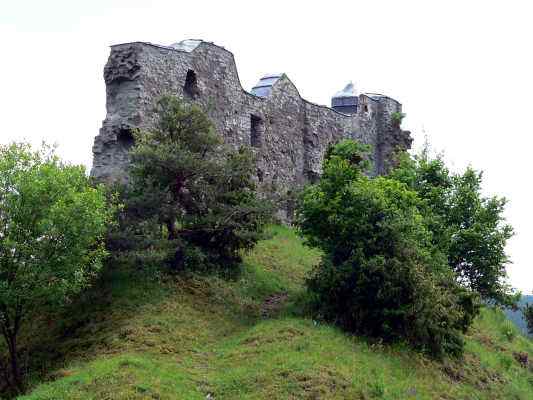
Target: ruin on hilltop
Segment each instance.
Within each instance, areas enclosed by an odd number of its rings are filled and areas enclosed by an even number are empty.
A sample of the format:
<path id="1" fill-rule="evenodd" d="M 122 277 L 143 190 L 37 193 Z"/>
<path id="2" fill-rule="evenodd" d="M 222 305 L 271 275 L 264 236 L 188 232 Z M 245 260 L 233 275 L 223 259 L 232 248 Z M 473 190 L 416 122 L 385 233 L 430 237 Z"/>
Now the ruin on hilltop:
<path id="1" fill-rule="evenodd" d="M 94 160 L 91 175 L 99 180 L 110 182 L 125 178 L 128 159 L 128 150 L 133 144 L 132 129 L 150 129 L 154 123 L 154 104 L 159 97 L 166 94 L 176 95 L 198 105 L 206 112 L 227 144 L 237 147 L 244 145 L 251 146 L 257 156 L 257 181 L 261 188 L 291 188 L 316 179 L 321 174 L 321 163 L 327 146 L 344 138 L 351 138 L 372 146 L 373 174 L 383 174 L 388 170 L 394 151 L 408 149 L 412 142 L 409 132 L 402 130 L 393 115 L 401 112 L 403 106 L 397 101 L 384 95 L 367 93 L 357 94 L 351 83 L 333 97 L 331 107 L 321 106 L 303 99 L 290 79 L 284 74 L 265 75 L 250 92 L 242 89 L 233 54 L 220 46 L 200 40 L 187 40 L 167 46 L 138 42 L 114 45 L 104 70 L 107 114 L 93 147 Z"/>

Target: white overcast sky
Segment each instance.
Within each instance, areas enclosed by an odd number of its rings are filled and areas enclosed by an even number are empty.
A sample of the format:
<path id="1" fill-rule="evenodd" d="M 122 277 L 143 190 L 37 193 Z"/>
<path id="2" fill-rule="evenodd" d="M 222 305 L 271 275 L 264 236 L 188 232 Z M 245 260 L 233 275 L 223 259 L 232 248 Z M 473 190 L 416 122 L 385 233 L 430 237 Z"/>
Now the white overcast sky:
<path id="1" fill-rule="evenodd" d="M 91 167 L 93 140 L 105 116 L 105 87 L 102 75 L 111 44 L 140 40 L 165 45 L 187 38 L 200 38 L 223 46 L 234 52 L 242 84 L 248 91 L 265 72 L 286 72 L 304 97 L 319 104 L 329 104 L 330 96 L 352 79 L 361 91 L 384 93 L 401 101 L 407 114 L 404 127 L 413 131 L 416 147 L 422 145 L 425 133 L 434 148 L 444 151 L 447 159 L 457 170 L 469 164 L 485 171 L 484 180 L 486 193 L 503 195 L 510 200 L 507 216 L 517 232 L 507 248 L 514 262 L 509 271 L 512 285 L 526 292 L 533 290 L 533 270 L 531 266 L 533 223 L 531 176 L 533 157 L 533 117 L 531 97 L 533 93 L 533 4 L 530 0 L 482 1 L 368 1 L 270 1 L 196 0 L 189 1 L 109 0 L 0 0 L 0 144 L 24 138 L 37 144 L 44 140 L 58 144 L 61 157 Z"/>

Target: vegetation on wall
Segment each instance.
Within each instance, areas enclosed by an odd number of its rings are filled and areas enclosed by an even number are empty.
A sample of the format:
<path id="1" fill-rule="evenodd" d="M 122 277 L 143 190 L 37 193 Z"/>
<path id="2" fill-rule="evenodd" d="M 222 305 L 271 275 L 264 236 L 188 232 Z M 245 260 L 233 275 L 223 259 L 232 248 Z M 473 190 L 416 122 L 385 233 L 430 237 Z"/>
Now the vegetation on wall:
<path id="1" fill-rule="evenodd" d="M 406 115 L 405 113 L 399 112 L 393 112 L 391 115 L 392 121 L 395 126 L 400 127 L 401 124 Z"/>

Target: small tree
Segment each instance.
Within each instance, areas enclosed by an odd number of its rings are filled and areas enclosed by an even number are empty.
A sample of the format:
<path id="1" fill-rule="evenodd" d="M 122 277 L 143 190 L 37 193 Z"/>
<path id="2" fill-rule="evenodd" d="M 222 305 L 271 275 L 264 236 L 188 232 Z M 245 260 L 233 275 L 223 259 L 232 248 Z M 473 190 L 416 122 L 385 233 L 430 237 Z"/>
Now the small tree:
<path id="1" fill-rule="evenodd" d="M 106 200 L 102 190 L 90 186 L 83 167 L 64 165 L 46 145 L 39 151 L 32 151 L 29 145 L 20 143 L 0 147 L 0 329 L 8 347 L 13 384 L 20 391 L 23 385 L 17 350 L 17 337 L 29 315 L 45 306 L 65 304 L 90 283 L 91 279 L 98 271 L 104 256 L 103 237 L 112 214 L 106 205 Z"/>
<path id="2" fill-rule="evenodd" d="M 158 127 L 150 132 L 137 132 L 135 138 L 136 142 L 131 151 L 130 185 L 127 189 L 122 233 L 127 230 L 131 248 L 144 256 L 156 255 L 161 257 L 174 269 L 208 269 L 215 266 L 228 270 L 240 261 L 240 251 L 254 246 L 261 236 L 265 224 L 270 218 L 271 208 L 268 202 L 258 197 L 253 178 L 255 170 L 254 159 L 250 149 L 231 150 L 223 145 L 220 137 L 207 117 L 198 107 L 186 104 L 174 97 L 163 97 L 157 104 Z"/>
<path id="3" fill-rule="evenodd" d="M 397 169 L 391 172 L 390 177 L 407 184 L 410 189 L 416 192 L 422 201 L 419 209 L 424 216 L 433 235 L 433 242 L 447 257 L 449 266 L 455 273 L 458 280 L 462 285 L 478 292 L 484 299 L 508 306 L 516 302 L 518 298 L 513 293 L 506 280 L 506 268 L 510 261 L 505 251 L 506 243 L 513 234 L 512 228 L 506 221 L 503 214 L 507 202 L 505 198 L 483 196 L 481 192 L 482 174 L 469 167 L 463 174 L 455 174 L 450 172 L 441 157 L 430 159 L 426 150 L 414 159 L 406 155 Z"/>
<path id="4" fill-rule="evenodd" d="M 309 244 L 322 249 L 325 254 L 321 263 L 307 283 L 313 306 L 316 312 L 326 320 L 335 322 L 350 331 L 390 340 L 404 340 L 436 356 L 461 353 L 463 345 L 461 333 L 466 330 L 477 310 L 475 297 L 456 283 L 452 273 L 446 264 L 446 256 L 431 243 L 432 236 L 419 209 L 420 201 L 416 193 L 397 180 L 380 177 L 372 179 L 362 173 L 367 165 L 366 149 L 353 141 L 343 141 L 328 150 L 324 162 L 324 171 L 319 183 L 304 190 L 298 218 L 299 228 Z"/>

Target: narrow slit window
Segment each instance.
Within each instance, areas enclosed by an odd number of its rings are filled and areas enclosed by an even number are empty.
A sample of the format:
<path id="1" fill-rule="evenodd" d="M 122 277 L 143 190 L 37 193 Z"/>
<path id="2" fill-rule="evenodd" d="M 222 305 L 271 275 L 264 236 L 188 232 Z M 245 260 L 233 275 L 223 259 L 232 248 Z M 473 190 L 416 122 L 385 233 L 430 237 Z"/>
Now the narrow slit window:
<path id="1" fill-rule="evenodd" d="M 198 83 L 196 73 L 192 70 L 188 70 L 187 73 L 185 82 L 184 87 L 184 94 L 188 97 L 192 99 L 196 98 L 199 94 Z"/>
<path id="2" fill-rule="evenodd" d="M 259 167 L 257 170 L 257 174 L 258 182 L 261 183 L 263 182 L 264 178 L 264 174 L 263 169 L 262 171 Z"/>
<path id="3" fill-rule="evenodd" d="M 250 143 L 252 147 L 257 147 L 257 148 L 261 147 L 262 142 L 262 138 L 264 131 L 264 124 L 263 120 L 259 117 L 251 114 L 251 120 Z"/>

